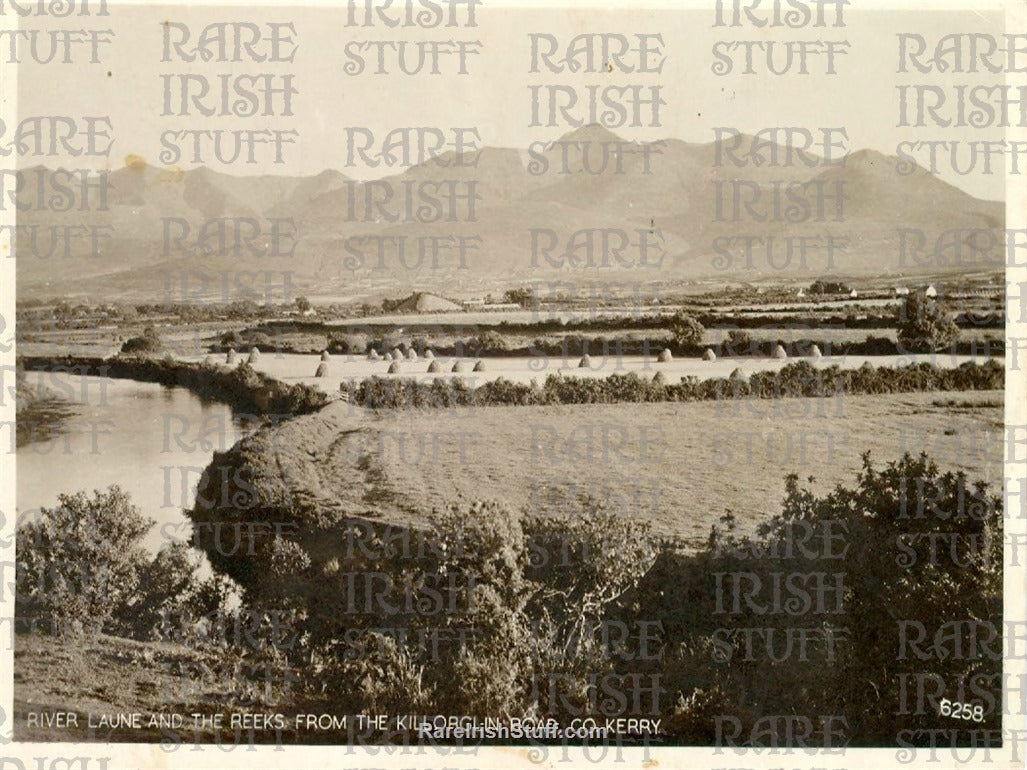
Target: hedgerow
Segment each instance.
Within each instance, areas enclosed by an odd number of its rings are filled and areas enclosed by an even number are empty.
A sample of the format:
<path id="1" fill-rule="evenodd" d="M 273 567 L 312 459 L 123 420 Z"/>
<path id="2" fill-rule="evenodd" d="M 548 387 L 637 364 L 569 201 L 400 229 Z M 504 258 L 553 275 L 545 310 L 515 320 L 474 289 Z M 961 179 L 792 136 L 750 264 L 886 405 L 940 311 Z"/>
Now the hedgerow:
<path id="1" fill-rule="evenodd" d="M 516 383 L 500 378 L 473 388 L 461 381 L 437 378 L 430 382 L 372 377 L 350 386 L 350 401 L 369 408 L 388 409 L 415 407 L 636 403 L 711 400 L 742 398 L 821 397 L 955 390 L 1001 390 L 1004 382 L 1004 367 L 994 359 L 982 364 L 967 362 L 955 368 L 945 368 L 922 362 L 901 367 L 875 367 L 867 363 L 857 369 L 842 369 L 837 365 L 819 368 L 806 361 L 794 362 L 775 372 L 763 371 L 751 375 L 701 380 L 695 377 L 682 377 L 679 383 L 666 383 L 641 377 L 636 373 L 612 374 L 604 378 L 581 378 L 550 374 L 543 383 Z"/>

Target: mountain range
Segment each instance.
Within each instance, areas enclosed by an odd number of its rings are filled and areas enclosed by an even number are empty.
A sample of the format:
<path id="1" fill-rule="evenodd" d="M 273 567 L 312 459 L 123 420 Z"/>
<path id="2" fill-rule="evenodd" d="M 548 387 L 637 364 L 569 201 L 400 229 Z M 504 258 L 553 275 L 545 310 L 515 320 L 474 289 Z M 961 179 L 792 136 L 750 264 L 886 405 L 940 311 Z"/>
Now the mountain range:
<path id="1" fill-rule="evenodd" d="M 94 184 L 68 211 L 38 210 L 39 193 L 52 194 L 56 171 L 40 167 L 25 169 L 18 199 L 29 208 L 18 215 L 17 272 L 19 297 L 122 296 L 153 300 L 183 290 L 208 297 L 245 291 L 239 271 L 268 271 L 303 294 L 351 299 L 394 296 L 399 289 L 446 289 L 453 297 L 539 279 L 646 282 L 808 280 L 830 276 L 853 278 L 970 272 L 1000 268 L 1002 264 L 902 257 L 902 230 L 911 230 L 930 247 L 948 231 L 962 230 L 955 243 L 983 243 L 968 231 L 989 230 L 1002 242 L 1004 203 L 977 199 L 920 168 L 897 170 L 901 159 L 868 150 L 852 151 L 841 166 L 718 163 L 717 144 L 691 144 L 671 138 L 645 146 L 626 142 L 604 128 L 587 125 L 543 149 L 482 148 L 475 159 L 445 154 L 374 181 L 359 181 L 332 169 L 313 176 L 233 176 L 202 167 L 186 170 L 158 168 L 135 156 L 109 175 L 103 192 Z M 66 257 L 63 243 L 48 257 L 51 235 L 67 224 L 100 227 L 106 234 L 95 254 L 90 238 L 79 237 Z M 273 219 L 283 235 L 278 255 L 259 253 L 270 241 Z M 432 244 L 452 243 L 449 236 L 465 238 L 466 252 L 440 247 L 433 262 Z M 249 247 L 234 238 L 235 219 L 244 237 L 258 230 Z M 197 246 L 195 235 L 206 227 L 215 235 Z M 583 167 L 579 148 L 588 148 L 589 169 Z M 533 242 L 549 250 L 533 252 Z"/>

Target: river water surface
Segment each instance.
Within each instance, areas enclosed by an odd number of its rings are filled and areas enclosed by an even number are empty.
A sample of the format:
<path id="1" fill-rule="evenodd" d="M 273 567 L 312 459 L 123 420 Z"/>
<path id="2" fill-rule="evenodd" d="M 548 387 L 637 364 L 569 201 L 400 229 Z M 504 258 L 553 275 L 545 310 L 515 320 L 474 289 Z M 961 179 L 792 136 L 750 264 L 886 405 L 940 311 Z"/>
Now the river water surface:
<path id="1" fill-rule="evenodd" d="M 56 437 L 24 444 L 16 449 L 17 505 L 19 523 L 42 507 L 54 507 L 59 494 L 104 489 L 116 483 L 129 493 L 132 503 L 156 523 L 144 540 L 144 546 L 154 553 L 169 539 L 188 541 L 192 528 L 183 510 L 192 506 L 201 472 L 211 461 L 214 451 L 225 451 L 246 434 L 248 426 L 234 417 L 228 405 L 203 401 L 185 388 L 111 378 L 28 372 L 28 383 L 36 383 L 38 378 L 76 404 L 74 413 L 66 419 Z M 54 377 L 67 378 L 55 383 Z"/>

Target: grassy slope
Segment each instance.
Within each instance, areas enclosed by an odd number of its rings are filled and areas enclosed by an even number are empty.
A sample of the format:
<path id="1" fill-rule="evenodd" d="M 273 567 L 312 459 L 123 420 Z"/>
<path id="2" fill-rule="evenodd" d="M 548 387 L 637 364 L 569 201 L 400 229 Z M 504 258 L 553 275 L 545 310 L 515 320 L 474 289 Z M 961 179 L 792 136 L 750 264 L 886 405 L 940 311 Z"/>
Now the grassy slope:
<path id="1" fill-rule="evenodd" d="M 243 683 L 235 664 L 218 655 L 206 655 L 173 642 L 140 642 L 103 635 L 85 638 L 69 638 L 21 634 L 16 637 L 14 684 L 15 737 L 21 741 L 87 740 L 116 741 L 154 741 L 163 737 L 160 729 L 89 727 L 88 714 L 93 713 L 93 725 L 98 725 L 102 714 L 139 712 L 147 719 L 153 714 L 179 714 L 271 710 L 281 693 L 281 681 L 270 677 L 272 699 L 260 697 L 252 683 Z M 27 726 L 27 713 L 63 711 L 74 711 L 78 728 Z M 212 740 L 211 730 L 195 730 L 190 727 L 179 734 L 182 739 Z"/>
<path id="2" fill-rule="evenodd" d="M 541 509 L 552 514 L 560 510 L 552 494 L 586 492 L 609 500 L 612 509 L 649 521 L 661 533 L 687 538 L 704 536 L 725 510 L 732 510 L 747 530 L 777 510 L 787 473 L 816 477 L 819 491 L 853 479 L 864 451 L 870 450 L 878 463 L 926 449 L 944 470 L 964 470 L 972 477 L 1001 482 L 1001 393 L 980 392 L 855 396 L 843 400 L 799 399 L 761 401 L 480 408 L 474 411 L 410 411 L 373 415 L 339 402 L 282 427 L 275 444 L 273 465 L 293 490 L 325 500 L 347 513 L 403 522 L 419 520 L 434 507 L 481 498 L 499 498 L 519 507 L 531 504 L 532 484 L 543 491 Z M 591 456 L 585 444 L 568 445 L 570 439 L 584 439 L 591 427 L 593 440 Z M 641 459 L 642 429 L 646 429 L 647 461 Z M 604 452 L 603 430 L 609 438 Z M 622 430 L 627 438 L 618 446 Z"/>

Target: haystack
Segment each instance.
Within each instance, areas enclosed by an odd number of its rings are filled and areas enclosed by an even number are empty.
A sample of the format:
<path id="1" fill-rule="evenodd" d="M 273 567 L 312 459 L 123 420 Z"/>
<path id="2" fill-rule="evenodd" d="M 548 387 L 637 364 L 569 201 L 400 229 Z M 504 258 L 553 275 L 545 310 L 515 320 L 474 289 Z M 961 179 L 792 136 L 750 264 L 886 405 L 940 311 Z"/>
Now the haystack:
<path id="1" fill-rule="evenodd" d="M 390 365 L 388 369 L 388 374 L 398 374 L 400 371 L 400 366 L 399 361 L 393 361 Z"/>
<path id="2" fill-rule="evenodd" d="M 431 349 L 427 349 L 424 354 L 424 358 L 427 360 L 432 360 L 436 357 Z"/>
<path id="3" fill-rule="evenodd" d="M 432 360 L 429 365 L 427 371 L 429 373 L 439 373 L 442 371 L 441 367 L 437 361 Z"/>
<path id="4" fill-rule="evenodd" d="M 260 356 L 260 350 L 256 347 L 251 347 L 248 357 L 248 364 L 254 364 L 259 360 Z"/>
<path id="5" fill-rule="evenodd" d="M 371 361 L 376 361 L 381 358 L 377 351 L 372 348 L 367 355 L 367 359 Z"/>
<path id="6" fill-rule="evenodd" d="M 657 372 L 654 376 L 652 380 L 652 384 L 659 386 L 666 386 L 666 380 L 663 372 Z"/>
<path id="7" fill-rule="evenodd" d="M 228 365 L 232 365 L 236 363 L 236 352 L 234 348 L 230 348 L 227 352 L 226 358 L 226 362 Z"/>
<path id="8" fill-rule="evenodd" d="M 822 353 L 818 346 L 815 344 L 811 346 L 808 355 L 812 358 L 822 358 Z"/>
<path id="9" fill-rule="evenodd" d="M 403 350 L 397 347 L 392 352 L 392 356 L 393 360 L 399 361 L 404 358 Z"/>
<path id="10" fill-rule="evenodd" d="M 485 366 L 483 360 L 477 360 L 473 368 L 473 372 L 481 372 L 485 371 Z"/>
<path id="11" fill-rule="evenodd" d="M 392 353 L 386 352 L 383 357 L 383 361 L 389 362 L 393 361 Z"/>
<path id="12" fill-rule="evenodd" d="M 418 356 L 415 350 L 412 348 L 407 351 L 407 360 L 412 361 L 418 361 Z"/>
<path id="13" fill-rule="evenodd" d="M 657 362 L 664 363 L 672 361 L 672 355 L 670 350 L 666 348 L 660 352 L 657 358 Z"/>
<path id="14" fill-rule="evenodd" d="M 212 366 L 216 363 L 212 355 L 207 355 L 203 362 L 205 366 Z"/>
<path id="15" fill-rule="evenodd" d="M 330 353 L 326 350 L 321 353 L 320 360 L 323 362 L 327 362 L 331 360 Z"/>
<path id="16" fill-rule="evenodd" d="M 779 344 L 774 350 L 772 356 L 775 359 L 786 359 L 788 356 L 786 351 L 784 347 Z"/>
<path id="17" fill-rule="evenodd" d="M 585 354 L 579 361 L 578 368 L 591 368 L 591 361 L 589 355 Z"/>
<path id="18" fill-rule="evenodd" d="M 396 313 L 413 313 L 453 312 L 462 310 L 461 305 L 436 295 L 425 292 L 415 292 L 394 308 Z"/>
<path id="19" fill-rule="evenodd" d="M 321 362 L 318 367 L 315 373 L 315 377 L 323 377 L 327 376 L 328 372 L 328 367 L 325 362 Z"/>
<path id="20" fill-rule="evenodd" d="M 740 368 L 735 368 L 730 375 L 730 379 L 747 379 L 742 372 Z"/>
<path id="21" fill-rule="evenodd" d="M 451 371 L 455 373 L 462 373 L 466 371 L 466 365 L 461 361 L 456 361 L 453 365 Z"/>
<path id="22" fill-rule="evenodd" d="M 716 361 L 717 356 L 716 355 L 711 348 L 707 348 L 703 354 L 702 360 L 710 362 Z"/>

